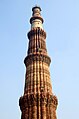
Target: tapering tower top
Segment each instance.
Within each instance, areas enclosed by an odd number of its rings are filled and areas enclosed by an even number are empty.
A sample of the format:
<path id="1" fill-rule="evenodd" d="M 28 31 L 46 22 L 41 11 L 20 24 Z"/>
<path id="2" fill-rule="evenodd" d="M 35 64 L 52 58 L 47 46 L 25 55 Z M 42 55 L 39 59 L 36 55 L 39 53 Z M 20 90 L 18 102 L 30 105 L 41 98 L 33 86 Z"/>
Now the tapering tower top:
<path id="1" fill-rule="evenodd" d="M 32 12 L 32 16 L 30 20 L 31 25 L 31 29 L 35 27 L 39 27 L 43 29 L 43 18 L 41 16 L 41 8 L 38 6 L 36 6 L 32 8 L 33 14 Z"/>

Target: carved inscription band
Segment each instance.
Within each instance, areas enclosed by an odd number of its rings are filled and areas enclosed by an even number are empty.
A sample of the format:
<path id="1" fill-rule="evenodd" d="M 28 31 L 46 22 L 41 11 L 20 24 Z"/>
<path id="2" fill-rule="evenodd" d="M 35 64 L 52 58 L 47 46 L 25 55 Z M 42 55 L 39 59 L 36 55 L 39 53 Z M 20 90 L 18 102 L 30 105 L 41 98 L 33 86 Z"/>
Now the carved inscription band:
<path id="1" fill-rule="evenodd" d="M 24 62 L 27 67 L 30 63 L 31 64 L 32 61 L 41 61 L 47 63 L 49 67 L 51 61 L 50 57 L 45 55 L 39 54 L 31 54 L 33 55 L 29 55 L 25 58 Z"/>
<path id="2" fill-rule="evenodd" d="M 41 104 L 44 105 L 42 104 L 48 105 L 53 104 L 54 107 L 57 108 L 58 102 L 57 97 L 54 95 L 47 94 L 47 95 L 43 93 L 39 94 L 31 94 L 27 95 L 29 94 L 22 96 L 24 97 L 20 97 L 19 104 L 21 108 L 21 111 L 24 107 L 25 108 L 28 106 L 32 106 L 37 105 L 37 104 L 40 100 L 40 106 Z"/>

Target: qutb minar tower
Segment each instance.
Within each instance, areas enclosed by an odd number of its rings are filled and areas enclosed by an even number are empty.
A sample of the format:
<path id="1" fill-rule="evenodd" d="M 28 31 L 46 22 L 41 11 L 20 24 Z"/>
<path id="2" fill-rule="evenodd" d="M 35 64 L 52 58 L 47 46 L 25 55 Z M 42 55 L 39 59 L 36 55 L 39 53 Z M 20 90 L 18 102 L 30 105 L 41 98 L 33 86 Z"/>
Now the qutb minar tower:
<path id="1" fill-rule="evenodd" d="M 41 16 L 41 8 L 37 6 L 36 6 L 32 8 L 33 13 L 31 18 L 30 19 L 31 29 L 28 33 L 27 36 L 28 34 L 29 43 L 28 48 L 28 52 L 26 58 L 25 57 L 24 61 L 26 68 L 25 80 L 24 95 L 19 99 L 19 103 L 22 114 L 21 115 L 21 119 L 57 119 L 56 114 L 56 110 L 58 102 L 57 97 L 53 94 L 52 89 L 51 81 L 50 77 L 50 73 L 49 68 L 51 60 L 47 53 L 46 44 L 46 33 L 43 28 L 43 23 L 44 21 L 42 17 Z"/>

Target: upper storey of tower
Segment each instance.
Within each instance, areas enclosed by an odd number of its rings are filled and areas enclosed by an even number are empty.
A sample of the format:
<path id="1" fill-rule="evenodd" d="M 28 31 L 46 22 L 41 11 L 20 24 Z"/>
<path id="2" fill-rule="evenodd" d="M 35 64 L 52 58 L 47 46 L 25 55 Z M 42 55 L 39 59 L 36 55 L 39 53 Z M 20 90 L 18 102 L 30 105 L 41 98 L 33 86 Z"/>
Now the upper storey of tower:
<path id="1" fill-rule="evenodd" d="M 32 17 L 30 18 L 31 28 L 31 29 L 37 27 L 39 27 L 43 29 L 43 18 L 41 16 L 41 8 L 38 6 L 36 6 L 32 8 L 33 14 L 32 12 Z"/>

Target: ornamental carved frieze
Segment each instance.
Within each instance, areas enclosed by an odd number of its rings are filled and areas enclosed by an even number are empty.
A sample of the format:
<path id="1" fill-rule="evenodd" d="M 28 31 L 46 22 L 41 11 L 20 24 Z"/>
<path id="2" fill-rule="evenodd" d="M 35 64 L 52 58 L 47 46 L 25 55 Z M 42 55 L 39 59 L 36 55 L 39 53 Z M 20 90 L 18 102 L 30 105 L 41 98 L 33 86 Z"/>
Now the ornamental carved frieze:
<path id="1" fill-rule="evenodd" d="M 39 101 L 40 103 L 40 105 L 52 105 L 56 108 L 58 104 L 58 101 L 56 96 L 44 93 L 45 92 L 41 92 L 41 94 L 36 93 L 38 94 L 27 94 L 26 96 L 26 94 L 22 97 L 20 97 L 19 102 L 19 103 L 21 110 L 23 110 L 30 106 L 35 106 L 36 104 L 36 107 Z"/>
<path id="2" fill-rule="evenodd" d="M 26 66 L 27 66 L 33 62 L 36 61 L 41 61 L 47 63 L 49 67 L 51 61 L 50 57 L 45 55 L 39 54 L 31 54 L 33 55 L 29 55 L 25 58 L 24 62 Z"/>
<path id="3" fill-rule="evenodd" d="M 55 95 L 51 95 L 47 94 L 47 105 L 53 105 L 55 108 L 56 110 L 58 103 L 58 101 L 56 96 Z"/>

